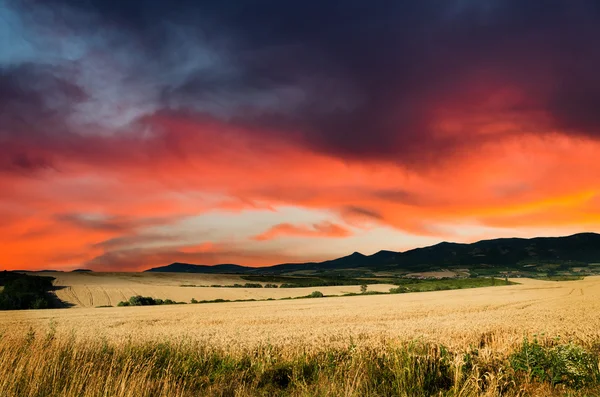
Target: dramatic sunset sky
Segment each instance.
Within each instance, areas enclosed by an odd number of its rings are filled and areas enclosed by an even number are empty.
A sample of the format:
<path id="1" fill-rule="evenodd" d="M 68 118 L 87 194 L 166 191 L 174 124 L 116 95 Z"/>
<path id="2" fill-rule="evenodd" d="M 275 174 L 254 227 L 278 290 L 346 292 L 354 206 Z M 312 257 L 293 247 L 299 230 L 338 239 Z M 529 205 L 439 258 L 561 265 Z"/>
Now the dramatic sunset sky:
<path id="1" fill-rule="evenodd" d="M 0 269 L 50 269 L 139 270 L 176 261 L 201 264 L 232 263 L 256 266 L 333 258 L 357 251 L 370 254 L 382 249 L 399 251 L 444 241 L 469 242 L 486 238 L 548 236 L 600 230 L 600 2 L 593 0 L 418 0 L 411 1 L 245 0 L 204 1 L 0 0 Z"/>

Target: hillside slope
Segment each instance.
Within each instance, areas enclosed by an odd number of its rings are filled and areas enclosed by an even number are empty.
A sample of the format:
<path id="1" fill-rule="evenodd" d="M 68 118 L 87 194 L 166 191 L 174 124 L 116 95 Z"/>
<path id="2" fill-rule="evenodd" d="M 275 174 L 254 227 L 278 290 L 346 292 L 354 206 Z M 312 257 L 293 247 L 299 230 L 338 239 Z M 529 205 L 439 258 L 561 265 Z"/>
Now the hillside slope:
<path id="1" fill-rule="evenodd" d="M 367 271 L 392 271 L 421 272 L 444 268 L 495 269 L 518 269 L 543 267 L 551 273 L 600 262 L 600 234 L 592 233 L 582 233 L 565 237 L 544 237 L 528 239 L 512 238 L 485 240 L 469 244 L 451 243 L 445 242 L 432 246 L 401 252 L 381 251 L 369 256 L 356 252 L 347 256 L 322 262 L 298 263 L 291 263 L 259 268 L 228 264 L 211 266 L 176 263 L 147 270 L 149 272 L 229 273 L 246 274 L 282 274 L 300 271 L 329 272 L 341 270 L 360 269 Z"/>

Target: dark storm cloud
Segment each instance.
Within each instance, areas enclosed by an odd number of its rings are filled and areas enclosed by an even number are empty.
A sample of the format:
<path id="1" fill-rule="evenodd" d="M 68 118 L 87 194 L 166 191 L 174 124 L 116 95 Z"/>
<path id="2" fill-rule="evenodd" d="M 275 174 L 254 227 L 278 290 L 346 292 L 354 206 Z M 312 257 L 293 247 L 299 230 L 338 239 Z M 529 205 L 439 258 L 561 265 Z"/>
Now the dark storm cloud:
<path id="1" fill-rule="evenodd" d="M 5 137 L 9 133 L 23 135 L 38 131 L 39 124 L 44 124 L 46 129 L 55 128 L 62 126 L 74 103 L 83 99 L 86 95 L 79 86 L 70 82 L 66 71 L 47 65 L 39 65 L 32 63 L 26 63 L 15 66 L 0 67 L 0 138 Z"/>
<path id="2" fill-rule="evenodd" d="M 54 168 L 52 156 L 44 147 L 51 146 L 53 141 L 67 132 L 66 119 L 70 113 L 72 105 L 86 96 L 78 86 L 71 84 L 65 76 L 64 72 L 48 66 L 32 64 L 21 64 L 23 65 L 0 68 L 0 172 L 30 173 L 42 169 Z"/>
<path id="3" fill-rule="evenodd" d="M 200 118 L 212 117 L 247 128 L 249 133 L 264 134 L 266 139 L 292 139 L 319 151 L 343 157 L 390 160 L 408 164 L 429 163 L 495 137 L 479 134 L 462 125 L 453 135 L 441 137 L 438 122 L 443 115 L 465 119 L 487 116 L 489 124 L 510 116 L 533 132 L 553 130 L 590 137 L 600 137 L 600 74 L 600 6 L 593 0 L 547 1 L 490 0 L 345 2 L 321 1 L 164 1 L 54 0 L 40 1 L 13 2 L 24 14 L 41 8 L 54 12 L 60 24 L 87 38 L 109 37 L 117 55 L 125 60 L 125 83 L 136 83 L 130 90 L 151 85 L 157 91 L 152 111 L 195 114 Z M 505 88 L 517 88 L 521 94 L 498 102 L 490 99 Z M 59 85 L 42 87 L 45 96 L 65 89 Z M 7 103 L 7 89 L 0 84 L 0 103 Z M 43 100 L 33 96 L 32 104 Z"/>

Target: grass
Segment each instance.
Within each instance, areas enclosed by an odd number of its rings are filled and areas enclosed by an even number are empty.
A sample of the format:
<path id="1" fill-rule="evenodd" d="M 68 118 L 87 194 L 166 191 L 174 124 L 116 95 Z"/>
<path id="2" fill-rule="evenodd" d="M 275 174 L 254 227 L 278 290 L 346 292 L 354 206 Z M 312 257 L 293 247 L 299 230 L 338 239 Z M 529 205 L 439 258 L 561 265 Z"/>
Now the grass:
<path id="1" fill-rule="evenodd" d="M 342 295 L 326 295 L 330 297 L 375 295 L 396 294 L 401 293 L 437 291 L 458 289 L 508 285 L 517 284 L 504 279 L 497 279 L 493 278 L 450 279 L 430 280 L 401 279 L 401 285 L 390 289 L 389 292 L 369 291 L 365 288 L 364 292 L 356 293 L 346 293 Z M 283 300 L 298 299 L 319 298 L 325 296 L 321 291 L 313 291 L 310 295 L 294 297 L 287 297 L 276 299 L 271 298 L 265 299 L 237 299 L 233 300 L 225 299 L 199 300 L 192 298 L 190 303 L 195 304 L 215 303 L 238 302 L 261 301 Z M 150 297 L 133 296 L 127 301 L 120 301 L 117 306 L 147 306 L 160 305 L 185 304 L 185 302 L 177 302 L 170 300 L 154 299 Z"/>
<path id="2" fill-rule="evenodd" d="M 585 278 L 583 276 L 565 275 L 560 275 L 558 276 L 551 276 L 543 277 L 539 278 L 542 280 L 551 281 L 577 281 L 582 280 Z"/>
<path id="3" fill-rule="evenodd" d="M 32 396 L 325 396 L 520 396 L 600 396 L 599 375 L 600 339 L 598 313 L 600 306 L 600 278 L 587 278 L 582 281 L 549 284 L 538 280 L 523 280 L 523 284 L 508 288 L 493 288 L 425 294 L 378 296 L 355 298 L 296 300 L 263 303 L 146 308 L 10 312 L 0 325 L 0 370 L 0 395 L 9 397 Z M 56 319 L 55 329 L 47 330 L 48 318 Z"/>
<path id="4" fill-rule="evenodd" d="M 39 335 L 32 330 L 20 338 L 0 338 L 0 389 L 5 397 L 112 396 L 376 396 L 592 396 L 600 394 L 600 373 L 598 362 L 600 341 L 590 341 L 585 344 L 561 343 L 555 340 L 525 340 L 510 351 L 491 351 L 483 349 L 451 350 L 441 345 L 416 342 L 359 348 L 350 341 L 346 347 L 290 352 L 283 348 L 266 344 L 233 352 L 221 350 L 204 343 L 191 341 L 111 342 L 101 338 L 79 341 L 67 335 L 58 336 L 53 328 Z"/>
<path id="5" fill-rule="evenodd" d="M 257 275 L 244 275 L 242 278 L 249 281 L 270 283 L 272 286 L 275 283 L 279 283 L 281 288 L 294 288 L 311 287 L 334 286 L 357 285 L 361 285 L 365 283 L 365 279 L 352 278 L 342 274 L 336 277 L 304 276 L 279 276 Z M 380 279 L 369 279 L 368 282 L 372 284 L 383 284 L 391 282 L 391 278 L 382 278 Z"/>

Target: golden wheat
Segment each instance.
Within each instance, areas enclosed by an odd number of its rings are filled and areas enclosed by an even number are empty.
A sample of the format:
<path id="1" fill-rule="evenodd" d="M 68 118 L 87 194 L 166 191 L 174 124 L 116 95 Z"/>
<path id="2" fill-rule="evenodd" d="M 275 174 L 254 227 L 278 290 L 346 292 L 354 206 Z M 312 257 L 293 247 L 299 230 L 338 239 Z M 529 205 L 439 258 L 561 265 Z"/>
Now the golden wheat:
<path id="1" fill-rule="evenodd" d="M 590 277 L 580 281 L 555 282 L 519 279 L 520 285 L 447 291 L 390 295 L 359 296 L 283 301 L 239 302 L 193 305 L 68 309 L 12 312 L 1 312 L 0 332 L 23 334 L 31 327 L 35 330 L 44 330 L 53 322 L 60 333 L 72 333 L 78 338 L 101 337 L 114 341 L 138 340 L 147 341 L 163 338 L 174 340 L 185 338 L 205 342 L 213 346 L 242 349 L 265 343 L 289 347 L 294 350 L 326 346 L 345 346 L 350 340 L 359 345 L 371 346 L 392 341 L 423 340 L 459 348 L 482 344 L 497 349 L 510 349 L 526 335 L 536 333 L 578 341 L 599 340 L 600 333 L 600 277 Z"/>
<path id="2" fill-rule="evenodd" d="M 244 284 L 249 282 L 236 275 L 206 274 L 165 273 L 79 273 L 46 272 L 34 274 L 41 276 L 50 276 L 55 278 L 53 283 L 57 288 L 56 295 L 63 301 L 75 307 L 115 306 L 121 301 L 126 301 L 132 296 L 139 295 L 162 299 L 170 299 L 175 301 L 190 302 L 192 298 L 199 300 L 205 300 L 224 299 L 228 300 L 259 299 L 275 299 L 305 296 L 317 288 L 211 288 L 210 285 L 222 285 Z M 346 293 L 360 293 L 360 286 L 330 286 L 328 287 L 318 287 L 325 295 L 342 295 Z M 371 291 L 387 292 L 393 285 L 376 284 L 368 286 Z"/>

